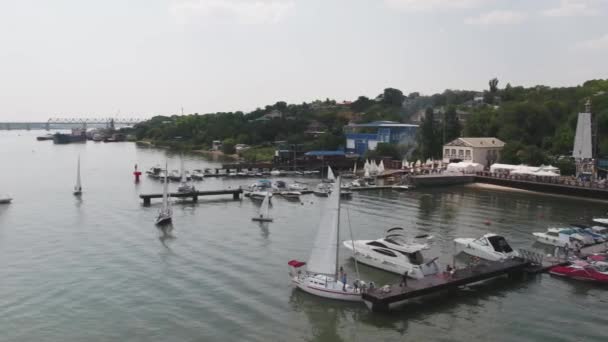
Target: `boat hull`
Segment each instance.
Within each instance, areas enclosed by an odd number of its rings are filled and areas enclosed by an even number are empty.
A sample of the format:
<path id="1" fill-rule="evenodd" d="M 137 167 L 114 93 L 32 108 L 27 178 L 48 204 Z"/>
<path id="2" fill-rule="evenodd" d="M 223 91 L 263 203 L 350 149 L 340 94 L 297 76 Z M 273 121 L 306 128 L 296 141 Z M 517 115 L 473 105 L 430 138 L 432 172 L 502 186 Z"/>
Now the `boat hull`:
<path id="1" fill-rule="evenodd" d="M 329 195 L 329 193 L 327 192 L 321 192 L 315 191 L 313 192 L 315 196 L 322 197 L 328 197 Z"/>
<path id="2" fill-rule="evenodd" d="M 472 256 L 491 261 L 498 261 L 518 256 L 518 253 L 514 252 L 508 254 L 488 251 L 483 250 L 476 247 L 473 242 L 475 239 L 462 238 L 458 238 L 454 240 L 456 248 L 456 254 L 460 253 L 464 253 Z"/>
<path id="3" fill-rule="evenodd" d="M 273 219 L 271 218 L 263 218 L 256 217 L 252 218 L 252 221 L 261 222 L 273 222 Z"/>
<path id="4" fill-rule="evenodd" d="M 596 271 L 592 269 L 575 268 L 570 266 L 557 266 L 552 268 L 549 272 L 552 275 L 583 281 L 598 283 L 608 284 L 608 274 Z"/>
<path id="5" fill-rule="evenodd" d="M 360 293 L 356 293 L 351 291 L 343 291 L 342 286 L 340 282 L 330 282 L 326 287 L 320 286 L 315 286 L 305 279 L 292 278 L 292 283 L 299 289 L 307 293 L 317 296 L 330 299 L 337 300 L 353 302 L 361 302 L 363 301 Z"/>

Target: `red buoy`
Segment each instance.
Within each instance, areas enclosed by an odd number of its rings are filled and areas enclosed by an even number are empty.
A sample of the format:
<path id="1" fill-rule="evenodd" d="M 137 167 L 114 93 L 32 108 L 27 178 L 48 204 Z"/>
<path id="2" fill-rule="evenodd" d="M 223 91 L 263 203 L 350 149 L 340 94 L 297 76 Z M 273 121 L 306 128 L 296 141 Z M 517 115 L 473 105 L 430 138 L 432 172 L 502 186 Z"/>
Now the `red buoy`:
<path id="1" fill-rule="evenodd" d="M 140 179 L 141 172 L 139 170 L 138 172 L 138 167 L 136 163 L 135 165 L 134 171 L 133 173 L 135 177 L 135 183 L 139 183 Z"/>

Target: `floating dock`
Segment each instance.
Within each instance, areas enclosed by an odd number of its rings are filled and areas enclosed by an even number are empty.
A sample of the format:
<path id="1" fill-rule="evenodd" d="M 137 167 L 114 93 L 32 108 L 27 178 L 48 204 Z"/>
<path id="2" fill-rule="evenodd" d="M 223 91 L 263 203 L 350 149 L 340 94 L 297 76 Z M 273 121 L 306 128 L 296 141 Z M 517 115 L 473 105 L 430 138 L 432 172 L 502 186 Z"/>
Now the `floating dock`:
<path id="1" fill-rule="evenodd" d="M 502 261 L 484 261 L 478 264 L 458 269 L 452 274 L 446 272 L 420 279 L 408 279 L 406 286 L 402 287 L 397 284 L 388 285 L 384 287 L 370 289 L 362 295 L 364 302 L 373 312 L 385 312 L 403 305 L 410 300 L 433 294 L 439 293 L 443 291 L 456 289 L 463 286 L 487 280 L 501 276 L 505 276 L 517 278 L 527 274 L 535 274 L 545 272 L 554 266 L 563 264 L 563 261 L 555 260 L 542 260 L 542 255 L 536 256 L 532 252 L 528 257 L 538 257 L 538 260 L 531 260 L 527 257 L 509 259 Z"/>
<path id="2" fill-rule="evenodd" d="M 208 191 L 198 191 L 186 193 L 168 193 L 169 197 L 184 198 L 192 198 L 193 203 L 198 201 L 198 197 L 202 196 L 225 195 L 232 195 L 234 200 L 239 200 L 241 195 L 244 191 L 240 188 L 235 189 L 214 190 Z M 150 206 L 152 198 L 162 198 L 164 194 L 160 193 L 161 194 L 140 194 L 139 198 L 143 199 L 143 206 Z"/>

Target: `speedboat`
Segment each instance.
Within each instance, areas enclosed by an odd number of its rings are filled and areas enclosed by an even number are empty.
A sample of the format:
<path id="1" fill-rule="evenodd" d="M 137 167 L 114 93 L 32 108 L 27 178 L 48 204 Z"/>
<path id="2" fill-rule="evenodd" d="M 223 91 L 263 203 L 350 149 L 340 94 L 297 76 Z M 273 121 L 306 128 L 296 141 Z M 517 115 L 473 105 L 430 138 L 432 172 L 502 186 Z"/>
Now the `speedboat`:
<path id="1" fill-rule="evenodd" d="M 9 204 L 12 200 L 12 198 L 10 196 L 6 195 L 0 195 L 0 204 Z"/>
<path id="2" fill-rule="evenodd" d="M 307 186 L 305 184 L 299 183 L 292 183 L 287 186 L 288 189 L 294 191 L 303 191 L 308 190 Z"/>
<path id="3" fill-rule="evenodd" d="M 590 263 L 582 260 L 578 260 L 567 266 L 558 266 L 552 267 L 549 271 L 550 274 L 574 279 L 578 280 L 608 284 L 608 263 L 600 261 Z"/>
<path id="4" fill-rule="evenodd" d="M 348 240 L 343 242 L 344 246 L 353 252 L 353 257 L 359 262 L 378 268 L 401 275 L 407 272 L 409 277 L 416 279 L 420 279 L 426 276 L 436 274 L 440 272 L 440 267 L 437 256 L 430 258 L 425 256 L 422 252 L 429 249 L 429 244 L 411 242 L 403 235 L 404 229 L 399 227 L 395 227 L 387 230 L 385 237 L 377 240 Z M 421 235 L 419 238 L 426 237 Z"/>
<path id="5" fill-rule="evenodd" d="M 482 259 L 493 261 L 497 261 L 519 256 L 518 252 L 513 250 L 507 242 L 505 238 L 499 235 L 488 233 L 477 239 L 471 238 L 458 238 L 454 239 L 456 249 L 456 253 L 463 252 L 470 255 L 478 257 Z"/>
<path id="6" fill-rule="evenodd" d="M 584 245 L 589 244 L 589 240 L 593 240 L 589 237 L 587 238 L 573 230 L 568 228 L 548 228 L 547 232 L 537 232 L 531 233 L 536 237 L 538 242 L 559 247 L 570 247 L 576 244 L 580 245 Z"/>

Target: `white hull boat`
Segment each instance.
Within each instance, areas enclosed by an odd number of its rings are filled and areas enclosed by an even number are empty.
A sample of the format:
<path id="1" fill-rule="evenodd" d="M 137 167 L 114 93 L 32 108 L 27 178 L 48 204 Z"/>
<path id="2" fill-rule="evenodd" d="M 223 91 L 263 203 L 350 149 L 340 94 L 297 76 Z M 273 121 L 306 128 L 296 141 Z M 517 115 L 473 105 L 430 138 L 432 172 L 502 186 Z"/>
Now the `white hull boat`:
<path id="1" fill-rule="evenodd" d="M 569 228 L 550 228 L 545 232 L 536 232 L 532 233 L 536 238 L 537 242 L 549 245 L 560 247 L 570 248 L 571 247 L 582 246 L 593 243 L 593 239 L 589 236 L 583 236 L 577 233 L 573 230 Z"/>
<path id="2" fill-rule="evenodd" d="M 457 254 L 461 252 L 483 259 L 493 261 L 498 261 L 519 256 L 519 253 L 511 248 L 504 237 L 494 234 L 489 233 L 484 235 L 481 237 L 476 239 L 472 238 L 458 238 L 454 239 Z"/>
<path id="3" fill-rule="evenodd" d="M 420 279 L 426 276 L 436 274 L 440 272 L 440 266 L 438 262 L 438 257 L 430 258 L 424 256 L 423 251 L 429 249 L 428 244 L 421 244 L 407 241 L 406 237 L 402 235 L 403 228 L 396 227 L 388 230 L 385 237 L 377 240 L 348 240 L 343 242 L 344 246 L 353 252 L 353 257 L 359 262 L 370 266 L 401 275 L 407 272 L 409 277 L 416 279 Z"/>
<path id="4" fill-rule="evenodd" d="M 257 190 L 255 191 L 251 191 L 249 196 L 251 199 L 258 200 L 264 200 L 267 196 L 270 198 L 272 198 L 272 192 L 268 191 L 261 191 Z"/>
<path id="5" fill-rule="evenodd" d="M 80 196 L 82 193 L 82 189 L 80 171 L 80 156 L 78 156 L 77 169 L 77 178 L 73 193 L 76 196 Z"/>
<path id="6" fill-rule="evenodd" d="M 156 225 L 164 225 L 170 223 L 172 220 L 172 211 L 169 200 L 168 191 L 168 186 L 167 175 L 166 172 L 164 177 L 163 194 L 163 199 L 162 206 L 155 221 Z"/>
<path id="7" fill-rule="evenodd" d="M 269 213 L 270 193 L 266 191 L 266 194 L 259 210 L 259 216 L 253 217 L 252 219 L 253 221 L 264 222 L 272 222 L 273 220 L 269 215 Z"/>
<path id="8" fill-rule="evenodd" d="M 348 285 L 346 274 L 342 270 L 338 271 L 339 243 L 340 199 L 340 177 L 335 183 L 333 193 L 327 203 L 319 227 L 310 257 L 307 263 L 291 260 L 288 264 L 290 268 L 290 278 L 293 285 L 297 288 L 310 294 L 325 298 L 345 301 L 356 302 L 362 301 L 361 292 L 359 287 Z M 305 272 L 299 269 L 306 265 Z M 357 280 L 352 284 L 359 284 Z"/>

